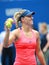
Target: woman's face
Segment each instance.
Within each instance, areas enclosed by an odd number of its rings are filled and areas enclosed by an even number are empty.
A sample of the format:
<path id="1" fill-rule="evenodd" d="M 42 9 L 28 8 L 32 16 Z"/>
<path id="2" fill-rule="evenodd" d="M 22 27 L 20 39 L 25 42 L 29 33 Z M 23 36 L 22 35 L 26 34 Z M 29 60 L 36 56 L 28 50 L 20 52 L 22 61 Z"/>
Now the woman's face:
<path id="1" fill-rule="evenodd" d="M 42 33 L 44 31 L 44 27 L 41 25 L 40 29 Z"/>
<path id="2" fill-rule="evenodd" d="M 28 25 L 32 25 L 33 23 L 33 19 L 32 15 L 28 16 L 25 16 L 23 19 L 23 23 L 27 24 Z"/>
<path id="3" fill-rule="evenodd" d="M 45 24 L 41 24 L 40 29 L 41 32 L 43 32 L 47 31 L 46 26 Z"/>

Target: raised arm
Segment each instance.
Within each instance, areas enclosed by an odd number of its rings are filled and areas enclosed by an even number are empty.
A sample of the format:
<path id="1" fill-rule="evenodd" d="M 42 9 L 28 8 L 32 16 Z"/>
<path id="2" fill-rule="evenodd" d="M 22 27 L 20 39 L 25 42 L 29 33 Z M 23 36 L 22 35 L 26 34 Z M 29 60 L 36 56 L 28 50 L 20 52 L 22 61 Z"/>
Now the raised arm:
<path id="1" fill-rule="evenodd" d="M 16 36 L 15 34 L 15 30 L 14 29 L 11 33 L 10 30 L 7 28 L 5 36 L 3 43 L 3 46 L 6 47 L 11 44 L 12 44 L 12 43 L 14 40 Z"/>
<path id="2" fill-rule="evenodd" d="M 16 29 L 11 32 L 10 33 L 10 29 L 12 26 L 12 21 L 14 21 L 10 18 L 11 19 L 7 19 L 5 23 L 5 28 L 6 32 L 5 37 L 3 42 L 3 46 L 6 47 L 12 43 L 17 35 L 19 35 L 17 33 L 18 29 Z"/>

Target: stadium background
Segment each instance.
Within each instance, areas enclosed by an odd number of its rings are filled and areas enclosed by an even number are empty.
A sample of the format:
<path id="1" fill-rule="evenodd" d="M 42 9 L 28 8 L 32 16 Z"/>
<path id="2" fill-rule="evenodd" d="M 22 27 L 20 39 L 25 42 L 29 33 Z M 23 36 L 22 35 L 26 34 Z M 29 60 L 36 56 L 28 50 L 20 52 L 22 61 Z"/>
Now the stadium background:
<path id="1" fill-rule="evenodd" d="M 13 14 L 21 8 L 28 9 L 32 11 L 35 11 L 36 13 L 34 17 L 34 28 L 38 30 L 38 25 L 39 23 L 44 21 L 45 22 L 48 24 L 49 24 L 49 0 L 0 0 L 0 31 L 1 33 L 4 29 L 4 23 L 7 18 L 12 17 L 13 17 Z M 15 27 L 15 26 L 14 24 L 12 27 L 12 31 Z"/>

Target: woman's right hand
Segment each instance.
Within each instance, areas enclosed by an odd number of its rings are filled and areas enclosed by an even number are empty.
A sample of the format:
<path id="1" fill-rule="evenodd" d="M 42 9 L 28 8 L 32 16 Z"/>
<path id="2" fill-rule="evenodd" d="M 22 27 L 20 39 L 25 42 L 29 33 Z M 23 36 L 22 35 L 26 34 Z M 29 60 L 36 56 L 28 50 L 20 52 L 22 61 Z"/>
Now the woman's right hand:
<path id="1" fill-rule="evenodd" d="M 12 18 L 8 18 L 5 22 L 5 29 L 8 30 L 12 27 L 13 19 Z"/>

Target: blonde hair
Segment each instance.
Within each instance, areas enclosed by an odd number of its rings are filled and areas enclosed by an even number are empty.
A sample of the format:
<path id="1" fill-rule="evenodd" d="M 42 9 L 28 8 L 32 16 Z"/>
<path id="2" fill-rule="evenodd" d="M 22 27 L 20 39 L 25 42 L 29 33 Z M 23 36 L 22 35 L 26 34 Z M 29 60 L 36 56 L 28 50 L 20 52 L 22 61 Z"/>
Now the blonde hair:
<path id="1" fill-rule="evenodd" d="M 47 24 L 45 22 L 41 24 L 42 28 L 43 26 L 46 31 L 47 29 Z"/>
<path id="2" fill-rule="evenodd" d="M 40 28 L 40 32 L 45 33 L 47 33 L 47 25 L 44 21 L 42 24 L 41 22 Z"/>
<path id="3" fill-rule="evenodd" d="M 18 21 L 18 20 L 21 15 L 25 10 L 21 10 L 17 12 L 15 12 L 14 17 L 15 21 L 19 22 Z"/>
<path id="4" fill-rule="evenodd" d="M 25 10 L 21 10 L 17 12 L 15 12 L 14 17 L 15 23 L 16 21 L 16 25 L 18 28 L 18 25 L 19 21 L 20 23 L 19 18 L 21 15 Z"/>

